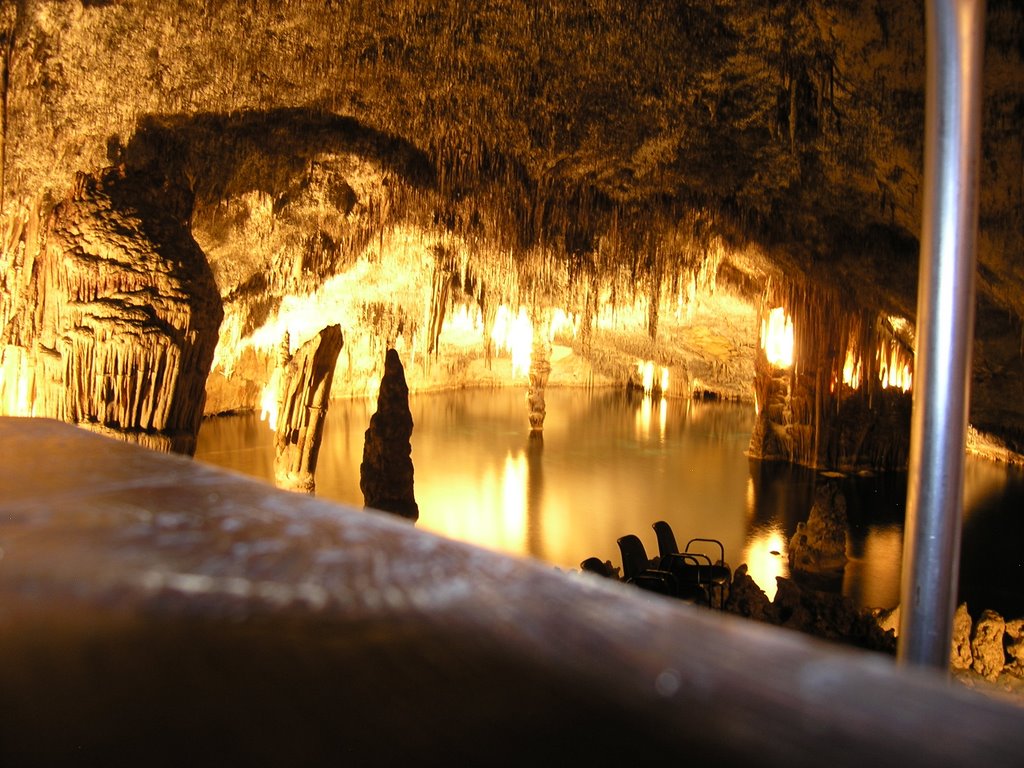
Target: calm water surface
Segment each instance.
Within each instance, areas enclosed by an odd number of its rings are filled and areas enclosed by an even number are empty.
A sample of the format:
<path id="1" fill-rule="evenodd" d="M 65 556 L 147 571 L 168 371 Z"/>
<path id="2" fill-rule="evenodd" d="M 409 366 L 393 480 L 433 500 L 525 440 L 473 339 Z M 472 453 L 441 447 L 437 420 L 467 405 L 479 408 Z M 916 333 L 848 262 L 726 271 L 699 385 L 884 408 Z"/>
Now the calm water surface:
<path id="1" fill-rule="evenodd" d="M 420 528 L 512 554 L 530 556 L 569 570 L 591 555 L 620 564 L 616 539 L 629 532 L 639 535 L 651 555 L 657 552 L 652 522 L 667 519 L 681 543 L 696 536 L 722 540 L 730 564 L 747 563 L 755 580 L 773 596 L 776 576 L 788 576 L 784 545 L 811 507 L 815 483 L 824 480 L 811 470 L 748 460 L 745 454 L 754 416 L 751 406 L 632 397 L 618 391 L 549 390 L 543 439 L 530 439 L 522 389 L 470 390 L 414 395 L 409 400 L 415 424 L 412 440 Z M 986 462 L 968 461 L 960 595 L 974 611 L 987 606 L 1010 616 L 1024 616 L 1024 475 Z M 860 606 L 891 607 L 898 603 L 906 481 L 905 473 L 873 477 L 834 478 L 846 494 L 850 524 L 847 566 L 841 589 Z M 316 479 L 318 496 L 362 507 L 359 479 L 364 433 L 376 405 L 372 400 L 339 400 L 331 403 Z M 272 432 L 254 414 L 206 419 L 199 435 L 196 459 L 269 480 L 273 477 Z"/>

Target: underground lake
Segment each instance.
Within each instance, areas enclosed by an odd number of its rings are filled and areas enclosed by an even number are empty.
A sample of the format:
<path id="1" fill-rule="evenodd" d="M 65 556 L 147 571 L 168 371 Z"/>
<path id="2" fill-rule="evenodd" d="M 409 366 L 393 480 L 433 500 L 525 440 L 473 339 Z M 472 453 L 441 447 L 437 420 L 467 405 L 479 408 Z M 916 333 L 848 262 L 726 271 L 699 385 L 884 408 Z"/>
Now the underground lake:
<path id="1" fill-rule="evenodd" d="M 409 397 L 413 419 L 412 452 L 420 528 L 510 554 L 536 558 L 564 570 L 575 570 L 590 555 L 620 565 L 616 539 L 630 532 L 639 536 L 652 556 L 658 551 L 652 525 L 659 518 L 670 522 L 681 544 L 692 537 L 720 539 L 732 567 L 746 563 L 753 578 L 772 598 L 776 576 L 789 576 L 785 544 L 811 508 L 816 483 L 838 483 L 847 501 L 849 559 L 840 589 L 861 608 L 890 608 L 898 604 L 907 475 L 901 472 L 850 476 L 749 459 L 745 454 L 754 418 L 752 405 L 632 395 L 617 389 L 549 389 L 543 437 L 530 437 L 522 388 L 498 388 L 415 393 Z M 1024 616 L 1024 471 L 968 457 L 959 595 L 974 614 L 988 607 L 1008 617 Z M 363 502 L 358 483 L 364 433 L 377 404 L 371 399 L 338 399 L 330 404 L 316 477 L 316 496 L 360 508 Z M 200 429 L 195 459 L 273 482 L 273 433 L 256 413 L 207 417 Z"/>

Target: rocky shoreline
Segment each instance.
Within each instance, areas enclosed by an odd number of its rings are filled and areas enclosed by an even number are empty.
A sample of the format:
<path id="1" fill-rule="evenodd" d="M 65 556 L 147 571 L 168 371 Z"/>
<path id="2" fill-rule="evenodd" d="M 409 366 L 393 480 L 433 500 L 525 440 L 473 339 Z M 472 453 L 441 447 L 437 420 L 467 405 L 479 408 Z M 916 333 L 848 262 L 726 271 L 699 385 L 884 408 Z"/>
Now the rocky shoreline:
<path id="1" fill-rule="evenodd" d="M 896 653 L 899 610 L 857 609 L 851 599 L 840 594 L 818 590 L 795 579 L 777 577 L 778 590 L 772 601 L 750 576 L 745 563 L 736 569 L 724 609 L 730 613 L 802 632 L 824 639 L 892 655 Z M 950 652 L 950 670 L 952 679 L 965 686 L 983 693 L 1008 698 L 1024 708 L 1024 618 L 1007 620 L 995 611 L 985 610 L 974 620 L 964 602 L 957 608 Z"/>

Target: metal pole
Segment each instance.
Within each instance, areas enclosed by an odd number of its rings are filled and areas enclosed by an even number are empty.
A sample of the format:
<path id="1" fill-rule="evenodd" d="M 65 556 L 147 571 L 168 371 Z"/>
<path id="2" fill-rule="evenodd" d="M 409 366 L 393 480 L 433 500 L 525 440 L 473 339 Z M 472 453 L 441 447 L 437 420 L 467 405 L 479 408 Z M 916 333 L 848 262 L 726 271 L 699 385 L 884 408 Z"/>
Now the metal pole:
<path id="1" fill-rule="evenodd" d="M 985 0 L 929 0 L 926 5 L 927 69 L 924 197 L 917 313 L 917 341 L 906 519 L 901 590 L 901 617 L 898 656 L 900 663 L 948 669 L 958 576 L 963 497 L 963 474 L 974 320 L 975 259 Z"/>

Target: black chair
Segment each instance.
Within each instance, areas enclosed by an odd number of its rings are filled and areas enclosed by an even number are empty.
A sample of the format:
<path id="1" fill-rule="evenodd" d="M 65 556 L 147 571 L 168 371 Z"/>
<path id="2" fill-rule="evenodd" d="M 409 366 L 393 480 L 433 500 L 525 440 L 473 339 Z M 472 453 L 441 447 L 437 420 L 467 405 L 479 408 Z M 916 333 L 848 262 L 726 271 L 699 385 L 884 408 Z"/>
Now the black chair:
<path id="1" fill-rule="evenodd" d="M 623 565 L 623 578 L 626 583 L 633 584 L 643 589 L 675 597 L 678 593 L 678 585 L 676 579 L 670 572 L 652 568 L 642 541 L 636 535 L 629 534 L 617 539 Z"/>
<path id="2" fill-rule="evenodd" d="M 731 581 L 731 570 L 725 562 L 723 545 L 717 539 L 697 538 L 689 540 L 685 549 L 681 552 L 678 547 L 671 527 L 666 521 L 657 521 L 653 525 L 658 542 L 661 567 L 672 572 L 677 578 L 685 583 L 696 583 L 706 590 L 709 597 L 713 594 L 717 594 L 719 608 L 724 607 L 724 590 Z M 704 552 L 697 550 L 691 551 L 691 547 L 697 542 L 717 545 L 719 552 L 719 561 L 712 562 L 711 557 Z"/>
<path id="3" fill-rule="evenodd" d="M 624 580 L 643 589 L 665 595 L 691 601 L 707 602 L 707 594 L 703 589 L 692 585 L 680 584 L 673 573 L 664 569 L 652 568 L 642 541 L 636 535 L 628 534 L 617 540 L 622 558 Z"/>

